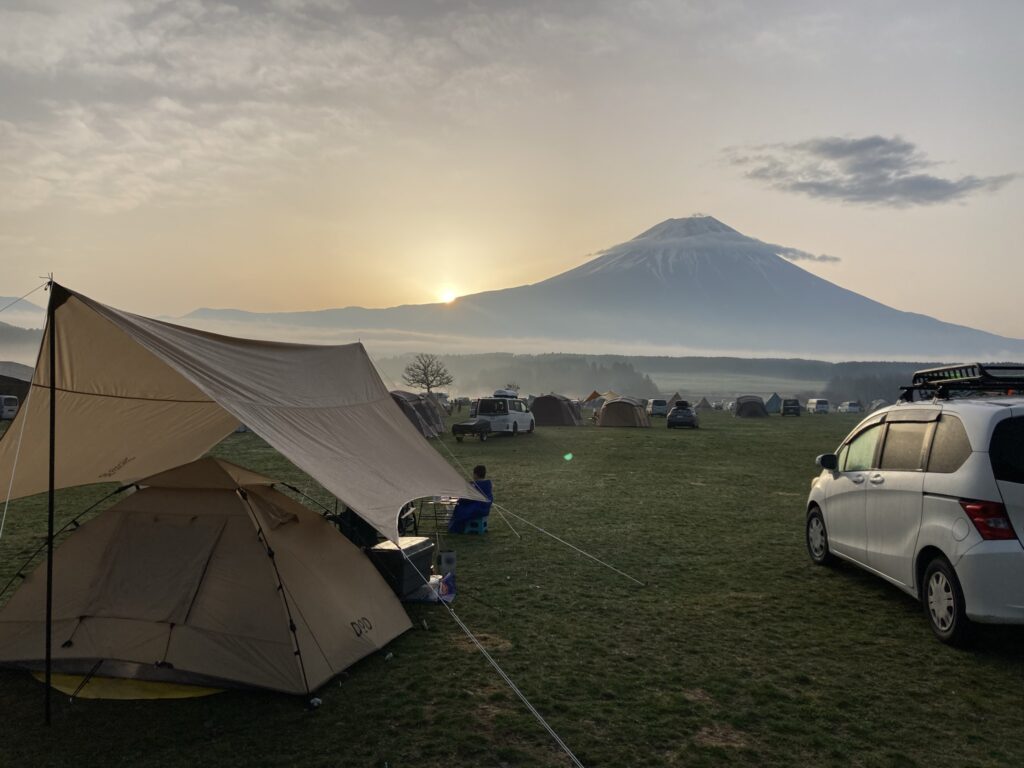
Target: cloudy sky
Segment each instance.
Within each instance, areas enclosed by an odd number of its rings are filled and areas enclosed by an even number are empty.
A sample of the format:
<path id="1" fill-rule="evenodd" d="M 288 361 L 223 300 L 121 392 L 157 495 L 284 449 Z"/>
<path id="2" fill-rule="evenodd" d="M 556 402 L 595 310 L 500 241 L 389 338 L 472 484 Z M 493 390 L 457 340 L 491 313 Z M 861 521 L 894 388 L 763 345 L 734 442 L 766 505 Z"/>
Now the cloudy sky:
<path id="1" fill-rule="evenodd" d="M 262 2 L 0 0 L 0 296 L 25 293 L 46 273 L 106 303 L 147 314 L 181 314 L 199 306 L 233 306 L 256 310 L 395 305 L 537 281 L 571 267 L 667 218 L 707 212 L 751 237 L 832 258 L 799 261 L 812 272 L 888 304 L 1022 338 L 1019 304 L 1024 215 L 1023 5 L 1017 2 L 951 3 L 692 2 L 652 0 L 501 2 L 266 0 Z"/>

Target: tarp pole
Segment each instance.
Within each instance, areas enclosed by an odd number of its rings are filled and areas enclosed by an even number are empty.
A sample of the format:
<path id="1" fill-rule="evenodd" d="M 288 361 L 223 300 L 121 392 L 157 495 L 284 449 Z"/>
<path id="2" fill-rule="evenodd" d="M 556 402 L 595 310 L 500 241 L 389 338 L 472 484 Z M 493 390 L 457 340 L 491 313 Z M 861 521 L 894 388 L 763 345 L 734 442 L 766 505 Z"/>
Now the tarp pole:
<path id="1" fill-rule="evenodd" d="M 48 528 L 47 545 L 45 647 L 45 725 L 51 725 L 52 638 L 53 586 L 54 518 L 55 454 L 56 382 L 55 325 L 55 312 L 56 308 L 55 285 L 51 278 L 50 287 L 50 300 L 48 304 L 47 317 L 49 352 L 49 457 L 48 480 Z"/>

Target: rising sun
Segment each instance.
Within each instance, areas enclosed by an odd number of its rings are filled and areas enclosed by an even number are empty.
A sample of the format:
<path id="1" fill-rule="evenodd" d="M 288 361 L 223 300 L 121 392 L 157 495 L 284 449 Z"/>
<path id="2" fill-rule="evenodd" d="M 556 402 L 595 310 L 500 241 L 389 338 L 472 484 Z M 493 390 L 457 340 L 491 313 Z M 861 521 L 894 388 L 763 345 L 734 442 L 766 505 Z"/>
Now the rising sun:
<path id="1" fill-rule="evenodd" d="M 457 293 L 453 290 L 449 288 L 443 288 L 439 294 L 440 302 L 446 303 L 450 303 L 457 298 Z"/>

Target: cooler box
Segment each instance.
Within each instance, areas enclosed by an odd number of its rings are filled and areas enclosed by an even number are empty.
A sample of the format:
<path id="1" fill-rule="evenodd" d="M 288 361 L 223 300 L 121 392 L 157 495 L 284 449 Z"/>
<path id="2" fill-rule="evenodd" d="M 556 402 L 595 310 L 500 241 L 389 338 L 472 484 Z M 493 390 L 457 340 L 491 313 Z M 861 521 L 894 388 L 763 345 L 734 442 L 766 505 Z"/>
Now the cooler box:
<path id="1" fill-rule="evenodd" d="M 434 543 L 429 537 L 400 537 L 399 542 L 401 549 L 390 541 L 383 542 L 368 550 L 370 559 L 397 595 L 402 598 L 416 591 L 424 585 L 424 579 L 430 578 L 433 557 Z"/>

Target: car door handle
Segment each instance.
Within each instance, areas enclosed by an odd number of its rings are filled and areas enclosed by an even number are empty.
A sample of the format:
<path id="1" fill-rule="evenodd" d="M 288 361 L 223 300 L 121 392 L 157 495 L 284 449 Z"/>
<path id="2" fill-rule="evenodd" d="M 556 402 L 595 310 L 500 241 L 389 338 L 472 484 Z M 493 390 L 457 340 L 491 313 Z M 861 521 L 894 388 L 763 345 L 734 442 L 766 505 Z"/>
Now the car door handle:
<path id="1" fill-rule="evenodd" d="M 884 483 L 884 477 L 880 474 L 876 474 L 871 476 L 869 482 L 874 485 L 879 485 Z"/>
<path id="2" fill-rule="evenodd" d="M 854 475 L 850 476 L 851 482 L 855 484 L 862 484 L 865 479 L 864 475 L 858 475 Z"/>

